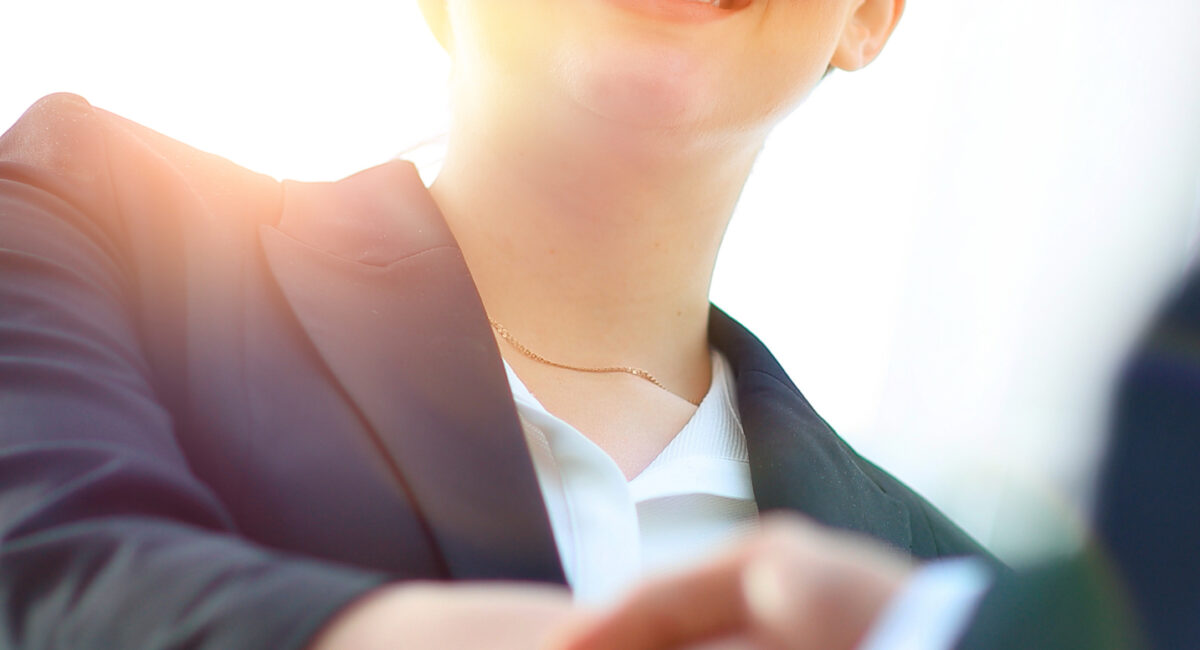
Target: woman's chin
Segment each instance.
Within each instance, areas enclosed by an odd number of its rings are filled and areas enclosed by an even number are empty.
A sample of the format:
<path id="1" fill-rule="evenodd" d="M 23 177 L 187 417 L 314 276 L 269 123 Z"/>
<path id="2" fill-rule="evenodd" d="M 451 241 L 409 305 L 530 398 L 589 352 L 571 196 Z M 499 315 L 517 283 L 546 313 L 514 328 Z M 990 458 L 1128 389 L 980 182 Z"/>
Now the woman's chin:
<path id="1" fill-rule="evenodd" d="M 706 122 L 706 115 L 730 98 L 720 96 L 716 91 L 720 86 L 713 77 L 713 69 L 691 53 L 663 46 L 642 45 L 638 47 L 614 49 L 601 53 L 593 53 L 562 62 L 562 70 L 572 99 L 585 109 L 615 126 L 623 125 L 637 129 L 675 131 Z"/>

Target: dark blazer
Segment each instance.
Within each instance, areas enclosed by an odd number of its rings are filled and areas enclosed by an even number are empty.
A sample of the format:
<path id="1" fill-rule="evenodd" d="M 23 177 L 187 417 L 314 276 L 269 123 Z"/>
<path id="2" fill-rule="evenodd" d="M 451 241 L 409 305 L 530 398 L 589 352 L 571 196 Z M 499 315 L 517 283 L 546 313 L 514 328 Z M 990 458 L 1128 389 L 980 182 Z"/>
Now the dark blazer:
<path id="1" fill-rule="evenodd" d="M 1127 361 L 1117 389 L 1110 447 L 1101 477 L 1097 506 L 1097 545 L 1077 557 L 1001 577 L 983 601 L 974 622 L 959 646 L 965 650 L 1031 648 L 1095 650 L 1147 646 L 1163 650 L 1200 650 L 1200 320 L 1200 270 L 1193 271 Z"/>
<path id="2" fill-rule="evenodd" d="M 0 644 L 12 648 L 299 648 L 338 607 L 382 582 L 409 578 L 565 581 L 495 340 L 460 251 L 411 164 L 393 161 L 336 183 L 275 182 L 88 105 L 78 97 L 58 94 L 38 102 L 0 141 Z M 984 551 L 918 495 L 853 452 L 817 415 L 760 341 L 715 307 L 709 324 L 712 341 L 732 362 L 759 508 L 798 510 L 833 526 L 864 532 L 923 558 Z"/>

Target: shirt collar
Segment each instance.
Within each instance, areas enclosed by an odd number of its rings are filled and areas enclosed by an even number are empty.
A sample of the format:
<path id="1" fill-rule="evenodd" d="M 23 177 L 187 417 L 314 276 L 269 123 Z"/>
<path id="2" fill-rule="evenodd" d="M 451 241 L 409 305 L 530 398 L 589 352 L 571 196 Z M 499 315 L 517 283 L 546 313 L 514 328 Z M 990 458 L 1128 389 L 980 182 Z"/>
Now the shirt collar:
<path id="1" fill-rule="evenodd" d="M 749 473 L 748 456 L 745 439 L 736 406 L 736 389 L 729 363 L 715 348 L 712 352 L 712 383 L 690 420 L 646 469 L 628 483 L 635 502 L 692 494 L 704 494 L 737 500 L 754 500 Z M 519 410 L 529 410 L 559 421 L 564 426 L 571 426 L 549 413 L 528 389 L 506 361 L 505 369 L 513 395 Z"/>

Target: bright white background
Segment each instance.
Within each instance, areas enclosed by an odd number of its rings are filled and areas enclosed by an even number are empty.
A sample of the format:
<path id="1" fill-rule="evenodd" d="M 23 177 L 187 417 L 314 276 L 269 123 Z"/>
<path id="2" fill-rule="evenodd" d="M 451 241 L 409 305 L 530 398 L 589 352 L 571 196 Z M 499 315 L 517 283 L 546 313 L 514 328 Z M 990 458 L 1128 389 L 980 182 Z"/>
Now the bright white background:
<path id="1" fill-rule="evenodd" d="M 712 297 L 766 340 L 818 410 L 859 450 L 916 487 L 1004 557 L 1018 560 L 1069 545 L 1077 535 L 1103 430 L 1106 395 L 1120 354 L 1188 258 L 1196 230 L 1200 143 L 1200 5 L 1194 0 L 1009 0 L 1001 2 L 915 0 L 881 61 L 860 74 L 835 73 L 773 137 L 748 186 L 720 260 Z M 443 130 L 447 63 L 421 24 L 414 0 L 209 0 L 200 4 L 138 0 L 13 0 L 2 7 L 0 125 L 10 124 L 39 96 L 63 89 L 196 146 L 277 177 L 327 181 L 381 162 Z"/>

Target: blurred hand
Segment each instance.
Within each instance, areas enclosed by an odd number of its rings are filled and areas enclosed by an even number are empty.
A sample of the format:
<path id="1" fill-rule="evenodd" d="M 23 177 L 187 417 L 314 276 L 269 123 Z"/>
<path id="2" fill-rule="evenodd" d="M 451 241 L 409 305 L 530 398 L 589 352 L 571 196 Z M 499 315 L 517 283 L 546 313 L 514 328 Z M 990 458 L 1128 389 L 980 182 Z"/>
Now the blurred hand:
<path id="1" fill-rule="evenodd" d="M 523 650 L 547 647 L 550 632 L 583 619 L 583 614 L 572 607 L 569 592 L 563 588 L 515 583 L 411 583 L 384 587 L 363 597 L 336 616 L 314 639 L 308 650 L 478 649 Z"/>
<path id="2" fill-rule="evenodd" d="M 704 647 L 744 647 L 778 649 L 850 650 L 858 645 L 880 612 L 913 572 L 908 560 L 879 544 L 858 536 L 826 529 L 793 515 L 766 517 L 760 533 L 713 560 L 688 571 L 644 583 L 610 611 L 590 620 L 577 620 L 573 628 L 556 637 L 556 647 L 565 650 L 644 650 Z"/>

